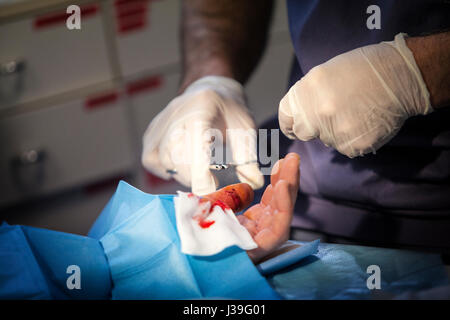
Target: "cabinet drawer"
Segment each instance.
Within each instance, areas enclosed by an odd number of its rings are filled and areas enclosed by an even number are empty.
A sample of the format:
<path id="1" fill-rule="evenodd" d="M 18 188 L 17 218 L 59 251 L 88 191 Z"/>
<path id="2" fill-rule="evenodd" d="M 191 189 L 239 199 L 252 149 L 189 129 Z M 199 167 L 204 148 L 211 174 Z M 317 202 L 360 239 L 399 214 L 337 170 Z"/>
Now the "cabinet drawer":
<path id="1" fill-rule="evenodd" d="M 162 73 L 158 74 L 149 74 L 139 77 L 127 80 L 127 91 L 132 109 L 135 129 L 138 141 L 141 141 L 145 131 L 152 119 L 176 96 L 179 83 L 180 76 L 178 72 L 167 74 Z M 142 190 L 149 193 L 156 194 L 172 194 L 179 190 L 183 190 L 188 191 L 188 188 L 183 187 L 174 180 L 167 181 L 160 179 L 148 172 L 142 166 L 137 173 L 134 184 Z M 142 153 L 142 146 L 140 143 L 138 152 Z"/>
<path id="2" fill-rule="evenodd" d="M 180 1 L 174 0 L 160 0 L 156 1 L 142 0 L 130 1 L 116 0 L 111 2 L 111 12 L 113 12 L 116 29 L 115 31 L 120 65 L 124 76 L 130 76 L 140 72 L 164 65 L 176 63 L 179 61 L 179 42 L 178 35 L 180 11 L 181 9 Z"/>
<path id="3" fill-rule="evenodd" d="M 177 94 L 180 76 L 178 73 L 168 74 L 158 73 L 160 74 L 151 74 L 147 75 L 127 81 L 127 91 L 133 111 L 133 117 L 135 122 L 136 132 L 139 136 L 139 140 L 142 137 L 147 127 L 151 121 L 158 113 L 164 109 L 167 105 Z"/>
<path id="4" fill-rule="evenodd" d="M 75 89 L 89 86 L 95 83 L 106 81 L 112 78 L 112 72 L 109 63 L 100 9 L 100 5 L 96 4 L 81 6 L 81 30 L 68 30 L 66 26 L 66 19 L 65 8 L 37 16 L 32 16 L 0 25 L 0 63 L 4 68 L 17 62 L 20 68 L 9 68 L 10 73 L 0 72 L 0 107 L 7 107 Z"/>
<path id="5" fill-rule="evenodd" d="M 45 109 L 0 119 L 0 144 L 2 148 L 0 155 L 0 205 L 16 201 L 30 196 L 34 197 L 55 192 L 67 188 L 92 182 L 106 177 L 128 172 L 133 166 L 136 158 L 132 146 L 133 142 L 130 134 L 129 121 L 121 97 L 114 91 L 108 91 Z"/>

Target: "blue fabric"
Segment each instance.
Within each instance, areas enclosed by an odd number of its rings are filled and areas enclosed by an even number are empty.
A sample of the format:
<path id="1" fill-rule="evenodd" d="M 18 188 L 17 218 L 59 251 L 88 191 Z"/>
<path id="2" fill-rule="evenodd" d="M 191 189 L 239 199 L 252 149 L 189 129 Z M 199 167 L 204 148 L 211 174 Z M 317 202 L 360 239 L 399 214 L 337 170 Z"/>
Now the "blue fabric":
<path id="1" fill-rule="evenodd" d="M 448 277 L 439 255 L 400 250 L 348 245 L 327 244 L 321 243 L 317 253 L 304 259 L 298 263 L 280 271 L 276 274 L 268 277 L 268 281 L 277 292 L 286 299 L 384 299 L 407 298 L 450 298 L 450 290 Z M 380 266 L 381 284 L 381 290 L 368 290 L 367 285 L 367 280 L 371 273 L 367 273 L 367 268 L 370 264 Z"/>
<path id="2" fill-rule="evenodd" d="M 244 251 L 236 247 L 231 247 L 217 255 L 208 257 L 187 256 L 180 253 L 180 245 L 175 226 L 173 196 L 154 196 L 143 193 L 121 181 L 116 192 L 89 233 L 100 237 L 100 241 L 93 238 L 30 227 L 3 224 L 0 228 L 0 299 L 168 299 L 201 298 L 272 299 L 312 299 L 437 298 L 450 297 L 449 282 L 439 256 L 408 251 L 357 246 L 321 244 L 317 241 L 309 243 L 300 243 L 301 247 L 262 263 L 257 267 L 265 274 L 271 274 L 266 279 L 261 276 Z M 67 290 L 66 281 L 69 276 L 66 272 L 68 265 L 78 265 L 81 270 L 81 290 Z M 381 270 L 381 290 L 368 290 L 366 284 L 369 275 L 366 271 L 369 265 L 378 265 Z"/>
<path id="3" fill-rule="evenodd" d="M 146 194 L 121 181 L 115 194 L 103 211 L 88 235 L 99 237 L 108 258 L 114 286 L 112 292 L 112 299 L 182 299 L 218 297 L 241 299 L 277 299 L 278 296 L 259 273 L 244 251 L 236 247 L 231 247 L 216 255 L 207 257 L 200 257 L 181 254 L 180 243 L 176 228 L 173 196 L 154 196 Z"/>
<path id="4" fill-rule="evenodd" d="M 272 274 L 282 269 L 294 264 L 311 255 L 317 253 L 320 240 L 316 240 L 308 243 L 303 243 L 298 247 L 282 254 L 276 256 L 257 265 L 257 268 L 260 273 L 265 276 Z M 288 241 L 289 245 L 293 244 L 295 245 L 296 243 L 292 241 Z"/>
<path id="5" fill-rule="evenodd" d="M 295 141 L 289 151 L 298 153 L 302 158 L 302 181 L 293 226 L 357 240 L 371 241 L 388 245 L 397 244 L 444 248 L 450 252 L 450 178 L 450 108 L 442 108 L 426 116 L 414 117 L 407 120 L 398 134 L 388 143 L 373 154 L 350 159 L 331 148 L 327 148 L 318 139 L 306 142 Z M 385 41 L 392 41 L 397 33 L 404 32 L 413 35 L 424 34 L 450 28 L 450 6 L 442 0 L 344 0 L 327 1 L 323 0 L 287 0 L 291 36 L 296 55 L 296 59 L 290 82 L 290 87 L 312 68 L 340 54 L 356 48 Z M 369 30 L 365 24 L 369 15 L 365 12 L 369 5 L 379 5 L 381 12 L 381 30 Z"/>
<path id="6" fill-rule="evenodd" d="M 105 299 L 109 297 L 111 285 L 108 262 L 99 241 L 87 237 L 71 234 L 24 226 L 11 226 L 5 223 L 0 228 L 0 299 Z M 68 289 L 66 283 L 71 274 L 66 272 L 69 265 L 77 265 L 81 272 L 81 289 Z"/>

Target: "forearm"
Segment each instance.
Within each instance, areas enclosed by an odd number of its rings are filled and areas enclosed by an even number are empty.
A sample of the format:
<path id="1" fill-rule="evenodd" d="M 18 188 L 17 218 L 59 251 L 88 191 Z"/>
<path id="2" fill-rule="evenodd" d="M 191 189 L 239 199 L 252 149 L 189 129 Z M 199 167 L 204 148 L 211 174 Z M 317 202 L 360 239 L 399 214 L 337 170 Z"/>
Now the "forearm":
<path id="1" fill-rule="evenodd" d="M 246 81 L 257 64 L 261 56 L 266 43 L 268 27 L 270 22 L 273 0 L 212 0 L 184 0 L 183 4 L 181 30 L 183 75 L 180 89 L 180 93 L 192 82 L 206 75 L 218 75 L 232 78 L 242 83 Z"/>
<path id="2" fill-rule="evenodd" d="M 445 32 L 427 36 L 407 38 L 406 43 L 413 53 L 415 59 L 430 94 L 431 105 L 436 109 L 450 105 L 450 32 Z"/>

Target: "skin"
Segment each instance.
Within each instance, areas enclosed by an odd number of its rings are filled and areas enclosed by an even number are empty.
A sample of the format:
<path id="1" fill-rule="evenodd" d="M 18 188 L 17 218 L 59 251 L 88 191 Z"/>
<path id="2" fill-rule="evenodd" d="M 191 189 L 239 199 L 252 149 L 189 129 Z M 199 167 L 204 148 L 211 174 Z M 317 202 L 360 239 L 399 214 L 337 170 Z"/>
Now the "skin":
<path id="1" fill-rule="evenodd" d="M 239 212 L 243 210 L 249 206 L 252 202 L 254 197 L 254 192 L 250 185 L 246 183 L 239 183 L 230 185 L 210 194 L 204 196 L 201 200 L 207 200 L 213 203 L 218 200 L 225 204 L 235 212 Z"/>
<path id="2" fill-rule="evenodd" d="M 268 30 L 270 24 L 273 5 L 273 0 L 213 0 L 183 0 L 182 4 L 181 31 L 181 43 L 183 74 L 179 92 L 183 92 L 188 85 L 203 76 L 214 75 L 229 77 L 243 83 L 247 80 L 259 61 L 266 45 Z"/>
<path id="3" fill-rule="evenodd" d="M 280 159 L 274 166 L 271 173 L 271 182 L 266 188 L 259 204 L 254 205 L 241 215 L 237 216 L 240 223 L 247 229 L 258 246 L 256 249 L 247 252 L 252 261 L 256 264 L 274 252 L 282 244 L 288 240 L 293 211 L 297 196 L 300 175 L 299 172 L 300 158 L 298 154 L 294 153 L 289 153 L 284 159 Z M 204 196 L 201 200 L 213 202 L 219 200 L 230 207 L 234 212 L 238 212 L 244 209 L 253 201 L 253 191 L 249 185 L 245 183 L 239 183 L 237 184 L 228 186 L 210 194 Z M 240 199 L 240 204 L 236 207 L 234 201 L 226 195 L 226 191 L 233 190 Z"/>
<path id="4" fill-rule="evenodd" d="M 430 93 L 430 97 L 431 105 L 436 109 L 450 106 L 450 32 L 444 32 L 426 36 L 407 38 L 406 43 L 412 52 L 424 79 L 426 85 Z"/>
<path id="5" fill-rule="evenodd" d="M 242 83 L 247 80 L 259 61 L 266 44 L 273 6 L 273 0 L 260 0 L 256 1 L 248 0 L 184 0 L 182 9 L 181 41 L 183 72 L 182 80 L 179 90 L 180 94 L 190 84 L 203 76 L 214 75 L 230 77 Z M 437 109 L 450 105 L 450 31 L 423 36 L 407 38 L 406 42 L 413 54 L 429 91 L 432 106 Z"/>
<path id="6" fill-rule="evenodd" d="M 249 77 L 259 61 L 265 48 L 273 4 L 273 0 L 261 0 L 257 1 L 247 0 L 184 0 L 182 9 L 181 40 L 183 75 L 179 90 L 179 94 L 193 82 L 204 76 L 211 75 L 230 77 L 244 84 Z M 298 186 L 298 166 L 294 165 L 298 156 L 291 155 L 280 161 L 278 165 L 280 172 L 272 172 L 271 183 L 266 189 L 261 203 L 250 208 L 239 219 L 252 235 L 259 248 L 248 252 L 251 259 L 256 263 L 271 252 L 287 238 Z M 413 54 L 429 91 L 432 106 L 436 109 L 450 105 L 450 31 L 431 35 L 409 38 L 405 41 Z M 263 215 L 266 210 L 272 215 Z"/>
<path id="7" fill-rule="evenodd" d="M 265 190 L 261 199 L 260 203 L 251 207 L 242 215 L 238 216 L 238 220 L 249 232 L 258 246 L 258 248 L 246 252 L 255 264 L 261 261 L 265 257 L 272 253 L 282 244 L 288 240 L 291 223 L 299 185 L 300 173 L 299 174 L 300 157 L 295 153 L 289 153 L 285 158 L 278 161 L 272 169 L 271 178 L 271 182 Z"/>

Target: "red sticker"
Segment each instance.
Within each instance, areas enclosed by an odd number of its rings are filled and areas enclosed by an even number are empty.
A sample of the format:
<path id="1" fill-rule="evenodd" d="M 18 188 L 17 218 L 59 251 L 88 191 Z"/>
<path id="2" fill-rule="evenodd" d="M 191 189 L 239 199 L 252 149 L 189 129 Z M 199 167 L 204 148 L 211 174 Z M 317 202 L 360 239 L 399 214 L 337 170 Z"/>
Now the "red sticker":
<path id="1" fill-rule="evenodd" d="M 132 95 L 145 91 L 147 91 L 155 89 L 161 87 L 163 81 L 161 76 L 154 76 L 147 78 L 136 81 L 128 84 L 127 87 L 127 93 L 128 95 Z"/>
<path id="2" fill-rule="evenodd" d="M 90 109 L 90 110 L 105 106 L 113 103 L 117 101 L 119 94 L 116 92 L 112 92 L 106 94 L 95 96 L 87 99 L 85 103 L 85 105 L 86 109 Z"/>
<path id="3" fill-rule="evenodd" d="M 125 33 L 136 30 L 144 28 L 147 24 L 148 0 L 117 0 L 115 3 L 115 12 L 117 24 L 117 29 L 118 33 Z"/>

